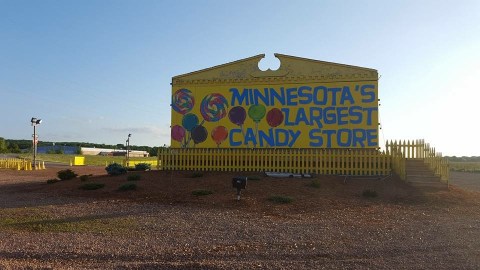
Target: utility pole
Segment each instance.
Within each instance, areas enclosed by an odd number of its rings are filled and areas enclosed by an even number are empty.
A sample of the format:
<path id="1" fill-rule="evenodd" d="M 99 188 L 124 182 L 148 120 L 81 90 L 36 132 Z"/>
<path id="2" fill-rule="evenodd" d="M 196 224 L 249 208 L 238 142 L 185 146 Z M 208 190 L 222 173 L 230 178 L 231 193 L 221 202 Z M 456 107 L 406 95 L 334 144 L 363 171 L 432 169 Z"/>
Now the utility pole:
<path id="1" fill-rule="evenodd" d="M 40 124 L 42 121 L 43 120 L 39 119 L 32 117 L 31 120 L 31 124 L 33 127 L 33 138 L 32 142 L 33 156 L 33 168 L 35 171 L 36 167 L 36 163 L 37 147 L 38 140 L 36 132 L 36 126 Z"/>
<path id="2" fill-rule="evenodd" d="M 130 140 L 131 134 L 128 134 L 128 137 L 126 141 L 126 163 L 128 169 L 129 166 L 129 160 L 130 144 Z"/>

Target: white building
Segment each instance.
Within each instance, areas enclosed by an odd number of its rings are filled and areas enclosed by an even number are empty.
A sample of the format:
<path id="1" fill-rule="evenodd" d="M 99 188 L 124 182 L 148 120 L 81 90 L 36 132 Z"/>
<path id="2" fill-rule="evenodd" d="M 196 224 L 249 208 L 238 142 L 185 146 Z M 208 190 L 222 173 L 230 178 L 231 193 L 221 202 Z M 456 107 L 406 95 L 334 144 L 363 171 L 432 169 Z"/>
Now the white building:
<path id="1" fill-rule="evenodd" d="M 84 155 L 94 155 L 115 156 L 125 156 L 126 154 L 126 150 L 114 149 L 97 148 L 81 147 L 81 153 Z M 144 151 L 130 150 L 129 155 L 131 157 L 148 157 L 149 155 L 148 151 Z"/>

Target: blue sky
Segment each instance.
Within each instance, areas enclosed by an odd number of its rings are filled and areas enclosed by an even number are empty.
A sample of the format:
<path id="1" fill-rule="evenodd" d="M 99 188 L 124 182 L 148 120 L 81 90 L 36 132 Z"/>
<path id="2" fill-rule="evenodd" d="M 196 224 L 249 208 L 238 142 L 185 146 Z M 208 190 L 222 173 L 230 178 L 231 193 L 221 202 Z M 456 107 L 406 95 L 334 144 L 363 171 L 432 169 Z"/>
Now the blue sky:
<path id="1" fill-rule="evenodd" d="M 9 139 L 30 139 L 32 131 L 29 121 L 32 116 L 45 120 L 38 129 L 41 141 L 81 141 L 111 144 L 124 143 L 128 133 L 132 133 L 131 144 L 157 146 L 170 143 L 170 111 L 171 77 L 263 53 L 270 57 L 277 53 L 377 69 L 381 76 L 379 83 L 381 134 L 381 145 L 385 139 L 424 139 L 446 155 L 480 155 L 479 133 L 477 108 L 480 80 L 480 1 L 144 1 L 103 0 L 67 1 L 0 0 L 0 83 L 1 105 L 0 136 Z M 266 58 L 264 65 L 268 66 L 275 62 Z"/>

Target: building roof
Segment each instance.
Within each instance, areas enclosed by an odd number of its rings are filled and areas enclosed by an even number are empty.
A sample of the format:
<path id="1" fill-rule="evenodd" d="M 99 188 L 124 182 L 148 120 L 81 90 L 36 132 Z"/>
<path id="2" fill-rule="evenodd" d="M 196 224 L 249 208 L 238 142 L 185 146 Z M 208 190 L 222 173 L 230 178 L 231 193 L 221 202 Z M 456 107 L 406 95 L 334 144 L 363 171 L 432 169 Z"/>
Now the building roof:
<path id="1" fill-rule="evenodd" d="M 253 83 L 264 81 L 268 82 L 285 80 L 290 81 L 300 80 L 303 81 L 309 80 L 330 82 L 337 81 L 349 81 L 378 80 L 378 73 L 375 69 L 336 63 L 304 58 L 275 53 L 274 55 L 280 60 L 281 66 L 276 70 L 271 70 L 261 71 L 257 64 L 265 57 L 265 53 L 243 59 L 188 73 L 176 76 L 172 78 L 172 85 L 183 84 L 197 84 L 220 83 L 247 82 L 251 81 Z"/>

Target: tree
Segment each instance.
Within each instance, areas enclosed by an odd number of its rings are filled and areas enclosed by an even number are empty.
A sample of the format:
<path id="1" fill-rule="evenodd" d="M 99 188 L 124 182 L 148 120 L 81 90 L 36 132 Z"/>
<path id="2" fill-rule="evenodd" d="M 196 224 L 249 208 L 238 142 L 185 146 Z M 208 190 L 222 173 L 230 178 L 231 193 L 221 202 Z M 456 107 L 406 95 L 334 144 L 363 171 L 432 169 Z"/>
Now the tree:
<path id="1" fill-rule="evenodd" d="M 10 153 L 20 153 L 21 151 L 18 145 L 19 144 L 13 143 L 9 143 L 9 145 L 8 149 Z"/>
<path id="2" fill-rule="evenodd" d="M 7 153 L 8 151 L 6 143 L 4 138 L 2 137 L 0 137 L 0 153 Z"/>

